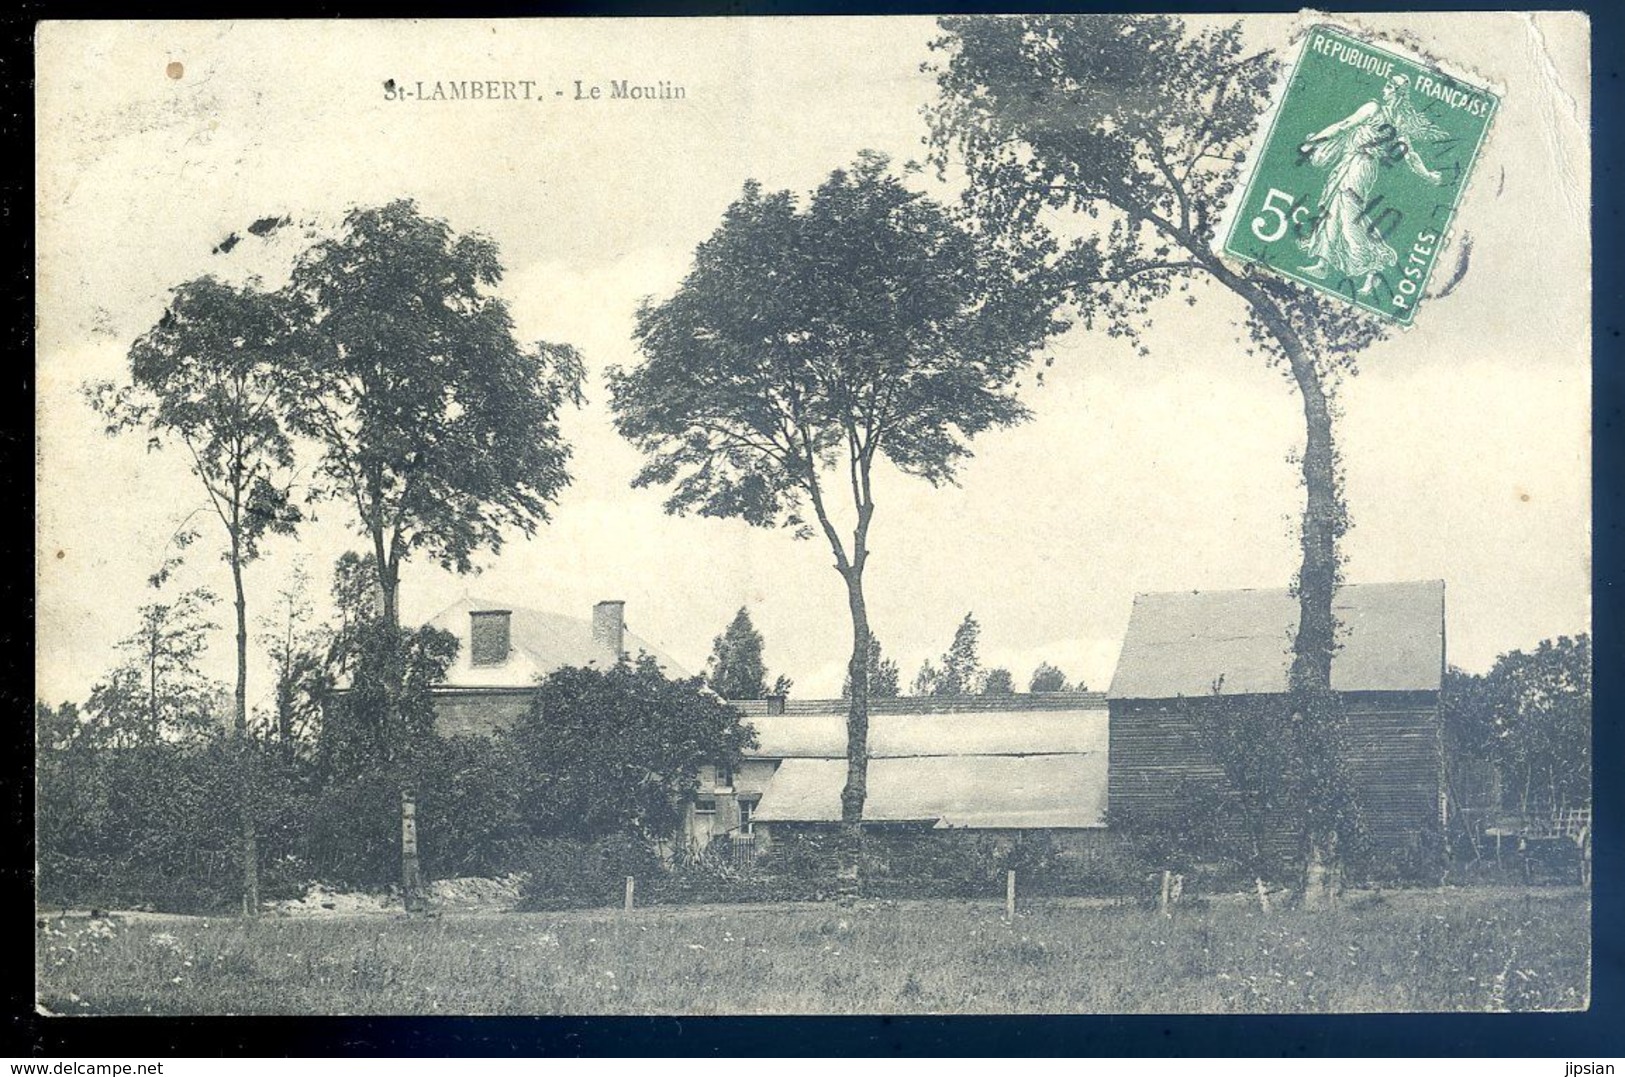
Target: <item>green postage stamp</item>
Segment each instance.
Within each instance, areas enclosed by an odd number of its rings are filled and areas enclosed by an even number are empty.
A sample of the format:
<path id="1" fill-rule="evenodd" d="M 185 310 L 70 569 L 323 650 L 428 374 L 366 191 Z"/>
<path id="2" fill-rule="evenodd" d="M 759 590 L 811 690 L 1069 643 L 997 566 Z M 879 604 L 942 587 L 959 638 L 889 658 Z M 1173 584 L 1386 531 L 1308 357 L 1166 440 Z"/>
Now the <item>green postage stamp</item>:
<path id="1" fill-rule="evenodd" d="M 1224 239 L 1224 253 L 1257 263 L 1403 324 L 1411 323 L 1499 102 L 1494 92 L 1328 26 L 1310 29 Z"/>

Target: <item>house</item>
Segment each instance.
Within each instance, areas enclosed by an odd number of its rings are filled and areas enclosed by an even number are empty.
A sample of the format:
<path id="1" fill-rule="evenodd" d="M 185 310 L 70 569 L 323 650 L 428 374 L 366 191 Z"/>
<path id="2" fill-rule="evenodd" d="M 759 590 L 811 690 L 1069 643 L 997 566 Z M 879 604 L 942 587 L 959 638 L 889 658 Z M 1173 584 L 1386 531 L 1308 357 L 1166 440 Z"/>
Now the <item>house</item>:
<path id="1" fill-rule="evenodd" d="M 1042 829 L 1062 844 L 1091 845 L 1104 836 L 1107 785 L 1107 728 L 1105 700 L 1101 693 L 1059 693 L 1005 696 L 918 697 L 870 700 L 868 792 L 863 814 L 868 827 L 961 832 L 1007 837 Z M 840 794 L 846 780 L 846 699 L 735 702 L 757 731 L 758 744 L 732 773 L 705 772 L 686 833 L 697 847 L 723 836 L 748 838 L 758 849 L 794 833 L 830 828 L 841 819 Z"/>
<path id="2" fill-rule="evenodd" d="M 650 654 L 672 678 L 690 676 L 668 653 L 626 628 L 624 601 L 604 601 L 594 604 L 590 617 L 577 617 L 466 597 L 438 613 L 428 624 L 456 635 L 461 643 L 456 661 L 434 693 L 438 728 L 441 733 L 489 735 L 498 729 L 509 728 L 530 708 L 538 681 L 564 667 L 610 667 L 624 655 Z"/>
<path id="3" fill-rule="evenodd" d="M 1216 695 L 1235 700 L 1284 698 L 1299 601 L 1284 589 L 1140 594 L 1136 596 L 1120 659 L 1106 697 L 1109 716 L 1109 797 L 1113 812 L 1123 817 L 1170 819 L 1187 810 L 1194 790 L 1224 784 L 1224 773 L 1200 746 L 1181 702 Z M 1444 772 L 1439 704 L 1445 661 L 1445 589 L 1442 581 L 1344 585 L 1335 594 L 1334 611 L 1339 627 L 1331 687 L 1341 694 L 1347 717 L 1346 762 L 1373 851 L 1394 863 L 1424 852 L 1445 821 Z"/>

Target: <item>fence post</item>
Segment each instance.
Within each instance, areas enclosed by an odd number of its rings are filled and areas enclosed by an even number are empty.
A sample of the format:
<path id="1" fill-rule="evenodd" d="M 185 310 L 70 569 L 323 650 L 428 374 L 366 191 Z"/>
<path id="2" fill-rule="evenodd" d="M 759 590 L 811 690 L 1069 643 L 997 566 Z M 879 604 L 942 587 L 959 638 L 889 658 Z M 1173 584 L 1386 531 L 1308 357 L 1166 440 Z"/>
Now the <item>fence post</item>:
<path id="1" fill-rule="evenodd" d="M 415 813 L 415 790 L 408 785 L 401 791 L 401 838 L 403 907 L 408 911 L 416 911 L 421 905 L 421 881 L 416 818 Z"/>
<path id="2" fill-rule="evenodd" d="M 627 876 L 625 882 L 624 911 L 631 912 L 634 907 L 635 877 L 631 876 Z"/>
<path id="3" fill-rule="evenodd" d="M 1013 924 L 1015 912 L 1016 896 L 1016 874 L 1015 870 L 1008 870 L 1007 875 L 1006 900 L 1006 919 Z"/>
<path id="4" fill-rule="evenodd" d="M 1170 897 L 1172 881 L 1172 872 L 1168 869 L 1164 869 L 1162 873 L 1161 888 L 1159 900 L 1159 910 L 1163 916 L 1170 916 Z"/>

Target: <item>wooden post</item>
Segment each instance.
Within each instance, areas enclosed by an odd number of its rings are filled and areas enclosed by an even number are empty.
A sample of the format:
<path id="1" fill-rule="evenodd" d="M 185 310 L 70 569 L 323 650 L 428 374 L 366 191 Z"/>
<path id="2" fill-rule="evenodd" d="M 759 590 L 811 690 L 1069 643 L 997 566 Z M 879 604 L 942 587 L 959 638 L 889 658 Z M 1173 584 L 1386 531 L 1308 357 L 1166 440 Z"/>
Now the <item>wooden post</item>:
<path id="1" fill-rule="evenodd" d="M 415 798 L 412 788 L 403 788 L 401 796 L 401 838 L 403 905 L 408 911 L 414 911 L 419 907 L 421 884 L 415 811 Z"/>
<path id="2" fill-rule="evenodd" d="M 1008 870 L 1007 875 L 1006 900 L 1006 919 L 1013 924 L 1015 912 L 1016 894 L 1016 874 L 1015 870 Z"/>
<path id="3" fill-rule="evenodd" d="M 1170 897 L 1172 881 L 1172 872 L 1166 868 L 1162 873 L 1161 888 L 1159 902 L 1159 911 L 1165 916 L 1170 916 Z"/>
<path id="4" fill-rule="evenodd" d="M 627 876 L 625 880 L 624 911 L 630 912 L 634 909 L 635 877 L 631 876 Z"/>
<path id="5" fill-rule="evenodd" d="M 1261 878 L 1255 877 L 1255 884 L 1258 898 L 1262 913 L 1269 914 L 1271 910 L 1266 888 Z"/>

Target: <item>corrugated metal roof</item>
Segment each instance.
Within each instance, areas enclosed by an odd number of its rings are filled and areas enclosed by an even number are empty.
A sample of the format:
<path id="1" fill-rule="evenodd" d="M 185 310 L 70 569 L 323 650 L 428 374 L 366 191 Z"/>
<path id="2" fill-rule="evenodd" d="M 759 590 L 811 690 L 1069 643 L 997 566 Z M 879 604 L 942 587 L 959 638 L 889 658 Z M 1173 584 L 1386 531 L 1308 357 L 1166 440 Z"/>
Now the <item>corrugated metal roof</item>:
<path id="1" fill-rule="evenodd" d="M 956 714 L 1021 711 L 1076 710 L 1105 705 L 1105 692 L 1056 692 L 1052 693 L 1018 693 L 1000 695 L 871 697 L 869 707 L 870 714 Z M 846 714 L 850 701 L 844 698 L 810 699 L 791 698 L 782 702 L 782 714 L 794 715 Z M 727 701 L 748 717 L 774 714 L 775 702 L 765 699 Z"/>
<path id="2" fill-rule="evenodd" d="M 1168 592 L 1137 595 L 1118 665 L 1108 694 L 1108 699 L 1162 699 L 1208 695 L 1217 683 L 1224 694 L 1284 693 L 1299 612 L 1298 600 L 1283 589 L 1204 592 Z M 1334 611 L 1339 623 L 1338 650 L 1333 659 L 1332 684 L 1337 691 L 1424 691 L 1440 689 L 1444 660 L 1444 581 L 1344 585 L 1335 596 Z"/>
<path id="3" fill-rule="evenodd" d="M 927 821 L 943 828 L 956 827 L 984 829 L 1051 827 L 1103 827 L 1107 787 L 1107 757 L 1105 751 L 1032 756 L 961 756 L 870 759 L 864 819 L 873 822 Z M 761 822 L 837 822 L 840 817 L 840 792 L 847 776 L 845 759 L 790 758 L 782 762 L 752 816 Z"/>
<path id="4" fill-rule="evenodd" d="M 1107 712 L 1103 697 L 1081 699 L 1073 709 L 1062 711 L 981 711 L 976 713 L 898 714 L 871 714 L 868 743 L 870 758 L 940 756 L 1022 755 L 1065 753 L 1104 752 L 1107 744 Z M 845 758 L 847 737 L 844 715 L 818 714 L 755 716 L 746 719 L 757 730 L 758 747 L 747 754 L 762 758 Z"/>
<path id="5" fill-rule="evenodd" d="M 457 635 L 463 644 L 444 684 L 454 687 L 520 687 L 535 684 L 538 679 L 560 668 L 587 666 L 605 667 L 614 661 L 608 650 L 594 640 L 591 619 L 519 607 L 482 598 L 465 597 L 436 615 L 428 624 Z M 500 665 L 472 666 L 469 640 L 471 611 L 510 610 L 510 658 Z M 641 651 L 651 654 L 672 677 L 685 677 L 690 674 L 662 650 L 627 629 L 622 640 L 626 653 L 635 658 Z"/>

